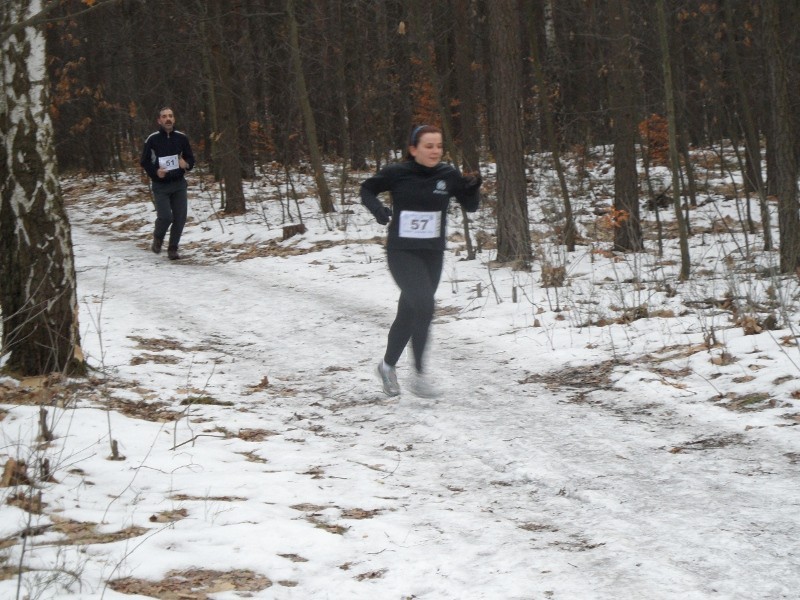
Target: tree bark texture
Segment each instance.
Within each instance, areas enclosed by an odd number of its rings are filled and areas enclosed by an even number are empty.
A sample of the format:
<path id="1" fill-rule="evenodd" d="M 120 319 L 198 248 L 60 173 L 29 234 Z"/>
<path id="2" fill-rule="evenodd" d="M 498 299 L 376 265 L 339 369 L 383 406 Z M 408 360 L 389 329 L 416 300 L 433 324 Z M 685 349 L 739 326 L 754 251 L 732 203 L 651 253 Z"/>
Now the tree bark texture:
<path id="1" fill-rule="evenodd" d="M 213 155 L 225 187 L 224 213 L 229 214 L 245 214 L 246 208 L 243 186 L 238 126 L 239 121 L 237 107 L 233 97 L 237 87 L 234 82 L 230 58 L 227 53 L 228 38 L 225 25 L 226 18 L 225 13 L 229 9 L 223 0 L 210 0 L 209 4 L 211 20 L 209 24 L 211 40 L 211 63 L 216 124 L 215 131 L 212 135 L 214 151 Z"/>
<path id="2" fill-rule="evenodd" d="M 454 56 L 456 85 L 458 96 L 458 121 L 460 133 L 462 169 L 464 173 L 479 172 L 479 133 L 477 125 L 477 110 L 475 98 L 475 89 L 469 40 L 470 36 L 470 0 L 452 0 L 451 8 L 453 13 L 455 42 L 454 47 Z M 470 217 L 462 207 L 462 218 L 467 256 L 467 260 L 475 260 L 476 254 L 470 230 Z"/>
<path id="3" fill-rule="evenodd" d="M 643 250 L 643 243 L 640 216 L 635 144 L 637 137 L 636 97 L 638 96 L 636 63 L 630 23 L 630 8 L 628 0 L 608 0 L 609 52 L 609 92 L 614 148 L 614 191 L 615 195 L 614 242 L 615 250 L 626 252 Z"/>
<path id="4" fill-rule="evenodd" d="M 766 186 L 761 169 L 761 150 L 757 124 L 753 114 L 752 104 L 743 74 L 736 40 L 732 0 L 724 0 L 724 9 L 726 28 L 726 35 L 737 94 L 739 98 L 746 153 L 746 172 L 745 185 L 749 191 L 757 191 L 758 197 L 765 250 L 772 250 L 771 220 L 767 200 Z"/>
<path id="5" fill-rule="evenodd" d="M 84 364 L 80 344 L 74 263 L 70 228 L 66 215 L 55 165 L 52 123 L 48 111 L 49 104 L 44 35 L 41 30 L 28 26 L 3 39 L 0 69 L 4 90 L 0 103 L 0 166 L 0 307 L 2 311 L 2 353 L 8 356 L 7 369 L 22 375 L 39 375 L 55 371 L 75 373 L 84 371 Z M 9 26 L 41 11 L 40 0 L 5 0 L 0 7 L 0 28 L 5 31 Z"/>
<path id="6" fill-rule="evenodd" d="M 546 147 L 550 149 L 554 167 L 556 171 L 564 207 L 564 221 L 561 238 L 562 242 L 568 251 L 572 253 L 575 249 L 577 234 L 570 195 L 560 151 L 561 141 L 557 135 L 552 109 L 550 105 L 550 85 L 545 74 L 539 54 L 540 37 L 536 23 L 531 13 L 529 20 L 528 27 L 530 42 L 530 60 L 532 65 L 539 101 L 540 117 L 544 122 L 544 130 Z M 545 20 L 545 39 L 549 38 L 548 29 L 552 27 L 552 12 L 548 2 L 548 8 L 544 13 L 551 16 Z"/>
<path id="7" fill-rule="evenodd" d="M 673 202 L 678 230 L 681 255 L 681 265 L 680 278 L 684 281 L 689 278 L 690 270 L 690 261 L 688 241 L 688 228 L 681 209 L 678 143 L 672 69 L 665 3 L 665 0 L 657 0 L 656 6 L 657 12 L 660 44 L 662 55 L 662 68 L 664 76 L 664 91 L 669 133 L 669 152 L 672 177 L 672 188 Z"/>
<path id="8" fill-rule="evenodd" d="M 523 136 L 522 58 L 519 28 L 520 18 L 517 0 L 495 0 L 488 3 L 489 41 L 491 57 L 492 135 L 497 169 L 497 260 L 501 262 L 515 262 L 524 267 L 530 264 L 532 257 L 526 191 Z"/>
<path id="9" fill-rule="evenodd" d="M 795 128 L 793 118 L 793 110 L 790 97 L 788 59 L 783 44 L 786 31 L 781 27 L 782 19 L 785 15 L 785 4 L 776 0 L 765 0 L 764 5 L 765 28 L 768 47 L 771 47 L 773 58 L 769 67 L 771 99 L 774 107 L 775 169 L 778 204 L 778 220 L 780 243 L 780 268 L 783 273 L 793 273 L 800 265 L 800 218 L 798 214 L 797 181 L 798 169 L 794 143 Z"/>
<path id="10" fill-rule="evenodd" d="M 292 67 L 294 71 L 294 77 L 297 94 L 302 113 L 309 153 L 316 184 L 322 212 L 326 214 L 336 211 L 335 210 L 323 168 L 321 152 L 318 141 L 315 118 L 311 106 L 301 58 L 297 22 L 295 17 L 293 0 L 286 0 L 286 6 Z"/>

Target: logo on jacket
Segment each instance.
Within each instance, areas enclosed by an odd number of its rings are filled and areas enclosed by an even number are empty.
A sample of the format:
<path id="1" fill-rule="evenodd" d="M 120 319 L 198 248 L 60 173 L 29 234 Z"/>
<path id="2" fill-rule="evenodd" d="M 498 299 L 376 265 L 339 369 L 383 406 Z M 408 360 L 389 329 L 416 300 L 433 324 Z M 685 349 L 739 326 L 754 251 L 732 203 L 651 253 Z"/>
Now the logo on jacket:
<path id="1" fill-rule="evenodd" d="M 449 193 L 447 190 L 447 186 L 445 181 L 443 180 L 439 180 L 436 184 L 436 188 L 433 193 L 435 194 L 442 195 L 442 194 L 449 195 Z"/>

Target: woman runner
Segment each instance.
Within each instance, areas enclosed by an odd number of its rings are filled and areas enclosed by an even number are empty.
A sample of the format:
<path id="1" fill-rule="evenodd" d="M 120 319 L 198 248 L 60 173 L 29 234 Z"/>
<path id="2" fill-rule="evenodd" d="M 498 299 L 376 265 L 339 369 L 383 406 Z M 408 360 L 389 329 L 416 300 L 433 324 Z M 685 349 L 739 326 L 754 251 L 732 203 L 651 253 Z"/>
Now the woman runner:
<path id="1" fill-rule="evenodd" d="M 479 205 L 479 188 L 482 181 L 479 174 L 464 176 L 453 166 L 442 162 L 443 150 L 442 131 L 435 127 L 423 124 L 413 130 L 409 139 L 408 152 L 405 162 L 388 165 L 361 184 L 361 200 L 381 225 L 389 224 L 386 248 L 388 267 L 401 292 L 395 319 L 389 331 L 385 355 L 376 368 L 385 393 L 390 396 L 401 394 L 395 366 L 410 339 L 413 352 L 414 370 L 410 386 L 411 392 L 419 397 L 432 398 L 439 396 L 438 389 L 424 371 L 424 358 L 429 329 L 434 313 L 434 296 L 440 280 L 446 244 L 446 216 L 451 197 L 455 197 L 468 213 L 476 211 Z M 385 206 L 377 196 L 390 191 L 392 208 Z"/>

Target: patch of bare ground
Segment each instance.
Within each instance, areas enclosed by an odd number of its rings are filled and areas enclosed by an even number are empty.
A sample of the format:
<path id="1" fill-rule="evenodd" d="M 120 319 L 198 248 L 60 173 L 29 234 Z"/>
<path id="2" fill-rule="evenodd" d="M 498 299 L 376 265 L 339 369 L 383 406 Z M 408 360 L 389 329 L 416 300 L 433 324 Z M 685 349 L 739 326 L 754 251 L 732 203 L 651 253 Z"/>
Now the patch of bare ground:
<path id="1" fill-rule="evenodd" d="M 105 406 L 109 409 L 113 410 L 131 418 L 141 419 L 152 422 L 171 422 L 180 418 L 183 414 L 169 409 L 166 403 L 161 402 L 135 401 L 124 400 L 116 398 L 109 398 L 106 402 Z"/>
<path id="2" fill-rule="evenodd" d="M 790 413 L 792 414 L 787 414 L 783 415 L 783 418 L 791 422 L 791 425 L 800 425 L 800 413 Z"/>
<path id="3" fill-rule="evenodd" d="M 174 354 L 161 354 L 162 352 L 183 353 L 192 353 L 210 350 L 210 346 L 185 346 L 179 341 L 167 338 L 147 338 L 139 336 L 127 336 L 131 339 L 137 342 L 136 348 L 144 351 L 137 356 L 131 357 L 130 364 L 134 366 L 148 363 L 165 364 L 177 364 L 182 359 Z"/>
<path id="4" fill-rule="evenodd" d="M 292 509 L 306 513 L 305 518 L 308 522 L 312 523 L 315 527 L 334 534 L 342 535 L 351 528 L 344 526 L 333 523 L 326 522 L 320 512 L 328 508 L 336 508 L 334 507 L 328 507 L 307 503 L 290 506 Z"/>
<path id="5" fill-rule="evenodd" d="M 188 510 L 184 508 L 180 508 L 182 509 L 168 510 L 151 515 L 148 520 L 153 523 L 170 523 L 180 521 L 188 516 Z"/>
<path id="6" fill-rule="evenodd" d="M 26 493 L 25 491 L 19 491 L 8 496 L 5 501 L 9 506 L 14 506 L 32 514 L 42 515 L 45 507 L 47 507 L 47 503 L 43 501 L 41 491 L 31 491 Z"/>
<path id="7" fill-rule="evenodd" d="M 389 569 L 380 569 L 366 572 L 359 574 L 354 577 L 357 581 L 362 581 L 378 579 L 383 577 L 388 570 Z"/>
<path id="8" fill-rule="evenodd" d="M 270 382 L 268 376 L 264 375 L 259 383 L 248 386 L 243 393 L 245 395 L 251 395 L 251 394 L 266 390 L 270 386 Z"/>
<path id="9" fill-rule="evenodd" d="M 230 401 L 220 400 L 206 394 L 201 394 L 203 395 L 191 396 L 181 401 L 179 405 L 184 406 L 208 405 L 221 406 L 234 406 L 234 402 Z"/>
<path id="10" fill-rule="evenodd" d="M 40 535 L 46 531 L 57 532 L 61 537 L 56 541 L 48 540 L 47 545 L 80 545 L 105 544 L 135 538 L 143 535 L 150 530 L 143 527 L 131 526 L 121 530 L 110 532 L 97 531 L 98 523 L 76 521 L 69 519 L 63 519 L 55 515 L 49 515 L 52 523 L 41 528 L 41 531 L 30 532 L 29 535 Z"/>
<path id="11" fill-rule="evenodd" d="M 195 496 L 184 494 L 175 494 L 169 498 L 176 501 L 201 501 L 205 502 L 209 501 L 216 502 L 229 502 L 246 501 L 248 498 L 233 496 Z"/>
<path id="12" fill-rule="evenodd" d="M 595 549 L 606 544 L 602 542 L 594 543 L 580 536 L 572 535 L 568 541 L 557 541 L 550 544 L 552 546 L 566 551 L 575 552 L 583 552 Z"/>
<path id="13" fill-rule="evenodd" d="M 308 562 L 308 559 L 293 553 L 287 554 L 279 554 L 279 556 L 286 559 L 296 563 L 301 563 Z"/>
<path id="14" fill-rule="evenodd" d="M 77 379 L 70 379 L 60 374 L 55 373 L 46 376 L 32 377 L 20 379 L 16 385 L 4 382 L 0 382 L 0 403 L 12 405 L 43 406 L 52 406 L 65 407 L 73 404 L 77 399 L 100 400 L 102 396 L 100 387 L 103 383 L 98 379 L 93 378 Z"/>
<path id="15" fill-rule="evenodd" d="M 715 397 L 714 400 L 718 405 L 733 411 L 746 412 L 762 410 L 776 407 L 779 403 L 768 392 L 756 392 L 745 394 L 739 394 L 735 392 L 729 392 L 721 397 Z"/>
<path id="16" fill-rule="evenodd" d="M 531 374 L 518 382 L 523 385 L 535 383 L 542 384 L 550 389 L 578 389 L 609 390 L 614 388 L 610 377 L 616 367 L 628 364 L 618 360 L 609 360 L 600 363 L 576 366 L 568 366 L 563 369 L 546 373 Z"/>
<path id="17" fill-rule="evenodd" d="M 287 245 L 278 240 L 271 240 L 264 242 L 257 242 L 241 244 L 232 244 L 228 246 L 227 250 L 235 252 L 234 260 L 241 261 L 262 257 L 296 256 L 309 254 L 338 246 L 358 244 L 383 243 L 383 239 L 379 236 L 363 240 L 324 240 L 316 242 L 306 247 L 300 247 L 292 245 Z M 221 247 L 217 253 L 222 253 Z"/>
<path id="18" fill-rule="evenodd" d="M 161 581 L 151 581 L 129 577 L 110 581 L 108 586 L 118 593 L 135 594 L 165 600 L 210 600 L 212 594 L 227 592 L 258 592 L 274 585 L 269 578 L 249 570 L 239 570 L 223 571 L 199 569 L 190 569 L 179 571 L 170 571 Z"/>
<path id="19" fill-rule="evenodd" d="M 237 454 L 244 456 L 247 461 L 250 462 L 262 464 L 265 464 L 269 462 L 267 459 L 260 456 L 254 451 L 247 452 L 238 452 Z"/>
<path id="20" fill-rule="evenodd" d="M 137 342 L 137 348 L 142 350 L 154 352 L 169 351 L 190 353 L 210 350 L 210 346 L 186 346 L 176 340 L 168 338 L 149 338 L 138 336 L 129 336 L 127 338 Z"/>
<path id="21" fill-rule="evenodd" d="M 263 429 L 240 429 L 238 433 L 237 437 L 245 441 L 258 442 L 279 434 L 277 432 Z"/>
<path id="22" fill-rule="evenodd" d="M 160 355 L 148 353 L 141 353 L 143 354 L 131 358 L 130 365 L 135 366 L 148 363 L 161 364 L 175 364 L 179 363 L 181 359 L 177 357 L 168 355 Z"/>
<path id="23" fill-rule="evenodd" d="M 675 454 L 690 451 L 699 451 L 721 449 L 734 445 L 742 445 L 746 444 L 745 436 L 741 434 L 731 434 L 733 435 L 711 436 L 686 442 L 680 445 L 671 448 L 670 452 Z"/>
<path id="24" fill-rule="evenodd" d="M 365 519 L 369 519 L 381 514 L 383 511 L 379 509 L 373 509 L 371 510 L 356 508 L 344 509 L 341 512 L 341 517 L 345 519 L 360 520 Z"/>
<path id="25" fill-rule="evenodd" d="M 522 524 L 518 527 L 526 531 L 535 532 L 557 532 L 559 529 L 553 526 L 539 523 L 531 522 Z"/>
<path id="26" fill-rule="evenodd" d="M 91 224 L 111 227 L 116 231 L 125 233 L 136 232 L 149 225 L 148 221 L 138 218 L 130 218 L 125 215 L 114 215 L 116 216 L 99 217 L 94 219 Z"/>

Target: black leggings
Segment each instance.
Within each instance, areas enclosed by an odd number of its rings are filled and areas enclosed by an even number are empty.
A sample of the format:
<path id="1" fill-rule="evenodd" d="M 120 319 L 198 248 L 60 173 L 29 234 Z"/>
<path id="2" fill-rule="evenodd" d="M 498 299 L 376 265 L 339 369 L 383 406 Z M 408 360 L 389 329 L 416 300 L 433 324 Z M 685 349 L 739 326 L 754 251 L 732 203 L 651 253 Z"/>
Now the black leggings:
<path id="1" fill-rule="evenodd" d="M 387 253 L 388 268 L 401 291 L 396 317 L 389 331 L 387 347 L 384 359 L 388 365 L 395 366 L 407 344 L 411 339 L 416 371 L 423 371 L 423 358 L 427 342 L 429 329 L 434 313 L 434 297 L 442 273 L 444 253 L 440 250 L 395 250 L 389 249 Z"/>

